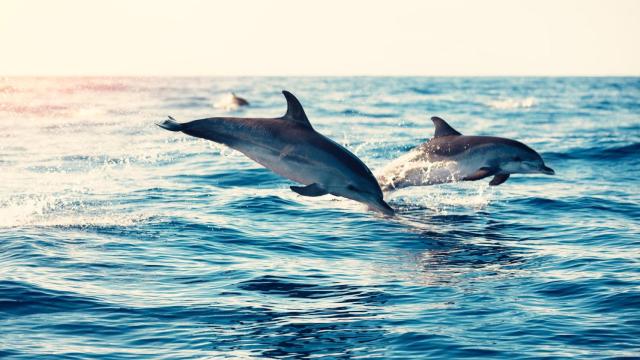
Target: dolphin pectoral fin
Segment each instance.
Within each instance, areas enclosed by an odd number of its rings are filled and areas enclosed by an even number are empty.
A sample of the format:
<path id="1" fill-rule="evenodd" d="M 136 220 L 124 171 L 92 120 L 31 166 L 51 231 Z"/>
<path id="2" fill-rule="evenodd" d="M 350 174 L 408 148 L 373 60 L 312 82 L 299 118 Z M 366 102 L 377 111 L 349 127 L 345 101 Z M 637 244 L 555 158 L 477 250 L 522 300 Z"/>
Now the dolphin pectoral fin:
<path id="1" fill-rule="evenodd" d="M 327 191 L 321 187 L 316 183 L 314 183 L 307 186 L 302 187 L 298 186 L 290 186 L 290 189 L 295 192 L 299 194 L 304 196 L 315 197 L 324 195 L 328 194 L 328 191 Z"/>
<path id="2" fill-rule="evenodd" d="M 467 181 L 474 181 L 482 179 L 495 174 L 497 173 L 497 169 L 493 168 L 486 167 L 482 167 L 475 172 L 463 178 L 462 180 Z"/>
<path id="3" fill-rule="evenodd" d="M 499 174 L 495 175 L 493 179 L 489 182 L 489 185 L 493 186 L 497 186 L 507 181 L 510 176 L 510 174 L 506 173 L 508 174 Z"/>

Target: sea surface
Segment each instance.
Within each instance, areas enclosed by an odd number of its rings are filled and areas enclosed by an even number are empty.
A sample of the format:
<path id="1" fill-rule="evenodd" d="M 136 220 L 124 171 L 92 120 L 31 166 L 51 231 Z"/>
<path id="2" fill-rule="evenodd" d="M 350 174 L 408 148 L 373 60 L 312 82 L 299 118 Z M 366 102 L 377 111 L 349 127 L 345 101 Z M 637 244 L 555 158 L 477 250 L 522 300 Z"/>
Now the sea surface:
<path id="1" fill-rule="evenodd" d="M 0 78 L 0 357 L 10 359 L 427 359 L 480 358 L 503 359 L 578 358 L 600 359 L 640 357 L 640 78 L 306 78 L 77 78 Z M 355 152 L 374 171 L 433 135 L 431 116 L 439 115 L 464 134 L 504 136 L 517 139 L 537 150 L 558 175 L 514 175 L 500 187 L 488 187 L 488 180 L 405 189 L 387 198 L 399 214 L 394 220 L 367 211 L 362 204 L 336 197 L 303 198 L 289 190 L 290 183 L 236 152 L 207 141 L 165 131 L 153 125 L 171 115 L 179 121 L 215 116 L 277 117 L 285 113 L 284 88 L 299 97 L 314 128 Z M 244 110 L 213 106 L 232 90 L 252 104 Z"/>

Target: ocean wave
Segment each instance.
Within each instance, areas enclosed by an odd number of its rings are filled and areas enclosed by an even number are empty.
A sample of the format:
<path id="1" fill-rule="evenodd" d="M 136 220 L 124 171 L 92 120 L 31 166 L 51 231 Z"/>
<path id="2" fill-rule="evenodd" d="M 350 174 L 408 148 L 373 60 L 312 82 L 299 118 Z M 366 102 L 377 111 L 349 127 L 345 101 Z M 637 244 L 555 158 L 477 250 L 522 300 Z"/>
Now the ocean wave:
<path id="1" fill-rule="evenodd" d="M 80 80 L 79 82 L 67 87 L 63 87 L 58 90 L 64 94 L 83 93 L 90 92 L 102 93 L 121 92 L 125 92 L 129 90 L 129 86 L 123 82 L 118 80 L 113 80 L 93 79 L 88 81 L 84 80 Z M 73 80 L 70 81 L 77 82 Z"/>
<path id="2" fill-rule="evenodd" d="M 30 104 L 28 105 L 22 104 L 0 103 L 0 112 L 4 112 L 17 115 L 44 116 L 53 116 L 58 117 L 67 116 L 73 112 L 68 106 L 55 104 Z"/>
<path id="3" fill-rule="evenodd" d="M 368 303 L 375 302 L 384 302 L 383 292 L 366 290 L 358 287 L 342 284 L 322 285 L 296 282 L 291 279 L 277 276 L 267 275 L 242 282 L 237 285 L 239 289 L 247 291 L 256 291 L 265 294 L 307 299 L 340 298 L 340 301 L 352 302 L 359 301 Z"/>
<path id="4" fill-rule="evenodd" d="M 497 109 L 503 110 L 507 109 L 532 108 L 538 104 L 538 100 L 533 97 L 529 97 L 525 98 L 510 98 L 497 100 L 493 100 L 486 102 L 486 105 L 492 108 Z"/>
<path id="5" fill-rule="evenodd" d="M 508 203 L 522 205 L 527 208 L 534 207 L 548 211 L 571 211 L 575 213 L 592 214 L 596 214 L 611 213 L 620 216 L 628 217 L 632 219 L 640 216 L 640 206 L 632 202 L 617 199 L 602 197 L 591 196 L 569 197 L 558 199 L 544 198 L 532 196 L 532 197 L 512 199 Z"/>
<path id="6" fill-rule="evenodd" d="M 252 213 L 271 214 L 289 214 L 293 207 L 294 208 L 299 207 L 299 204 L 293 201 L 285 199 L 278 196 L 272 195 L 270 196 L 251 196 L 241 199 L 231 201 L 226 204 L 227 207 L 237 209 L 241 208 L 245 211 Z"/>
<path id="7" fill-rule="evenodd" d="M 337 114 L 350 117 L 354 117 L 377 118 L 392 118 L 397 117 L 397 114 L 393 113 L 380 113 L 366 112 L 359 110 L 349 108 L 341 111 Z"/>
<path id="8" fill-rule="evenodd" d="M 129 227 L 151 219 L 150 215 L 139 212 L 133 213 L 121 213 L 115 208 L 111 208 L 109 202 L 97 201 L 92 201 L 80 198 L 60 196 L 49 194 L 40 194 L 36 195 L 19 195 L 0 200 L 0 228 L 29 227 L 93 228 Z"/>
<path id="9" fill-rule="evenodd" d="M 71 215 L 52 216 L 40 219 L 32 219 L 19 226 L 40 227 L 56 227 L 66 229 L 79 229 L 86 230 L 90 229 L 107 230 L 120 230 L 124 228 L 128 228 L 141 225 L 153 219 L 154 217 L 145 213 L 129 214 L 109 213 L 104 214 L 86 215 L 79 215 L 75 214 Z"/>
<path id="10" fill-rule="evenodd" d="M 614 292 L 606 292 L 598 296 L 592 297 L 588 300 L 590 308 L 598 309 L 599 312 L 604 313 L 612 313 L 616 311 L 615 309 L 624 309 L 628 311 L 640 311 L 640 291 L 621 291 L 619 290 Z M 625 288 L 631 284 L 625 283 L 619 283 L 617 288 Z"/>
<path id="11" fill-rule="evenodd" d="M 262 188 L 267 187 L 273 187 L 285 181 L 280 177 L 269 170 L 264 168 L 251 168 L 249 169 L 241 169 L 233 171 L 218 171 L 205 174 L 180 174 L 171 176 L 170 178 L 188 183 L 195 184 L 210 185 L 225 188 L 244 186 L 258 187 Z"/>
<path id="12" fill-rule="evenodd" d="M 90 311 L 105 307 L 104 303 L 97 299 L 68 292 L 61 291 L 42 288 L 34 285 L 18 281 L 4 280 L 0 280 L 0 311 L 6 314 L 19 315 L 47 314 L 54 312 L 77 311 Z"/>
<path id="13" fill-rule="evenodd" d="M 410 87 L 409 90 L 422 95 L 433 95 L 440 94 L 442 93 L 442 89 L 434 87 Z"/>
<path id="14" fill-rule="evenodd" d="M 640 153 L 640 143 L 632 143 L 632 144 L 610 147 L 602 146 L 598 146 L 583 148 L 574 148 L 561 153 L 557 152 L 546 152 L 543 154 L 545 159 L 547 158 L 552 159 L 579 159 L 612 161 L 615 160 L 620 160 L 628 158 L 636 159 L 638 154 Z"/>
<path id="15" fill-rule="evenodd" d="M 197 100 L 193 100 L 189 101 L 181 100 L 182 101 L 170 102 L 165 103 L 163 107 L 169 109 L 206 109 L 210 106 L 208 101 Z"/>

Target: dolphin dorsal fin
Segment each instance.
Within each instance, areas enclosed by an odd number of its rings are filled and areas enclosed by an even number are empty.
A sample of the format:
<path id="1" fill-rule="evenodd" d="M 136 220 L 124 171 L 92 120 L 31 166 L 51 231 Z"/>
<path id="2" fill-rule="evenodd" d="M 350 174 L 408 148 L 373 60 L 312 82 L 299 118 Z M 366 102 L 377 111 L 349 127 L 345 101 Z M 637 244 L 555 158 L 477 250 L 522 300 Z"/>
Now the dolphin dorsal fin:
<path id="1" fill-rule="evenodd" d="M 312 128 L 312 127 L 306 115 L 302 106 L 298 100 L 294 95 L 284 89 L 282 92 L 285 97 L 287 101 L 287 110 L 285 115 L 280 118 L 282 119 L 294 122 L 305 127 Z"/>
<path id="2" fill-rule="evenodd" d="M 444 120 L 435 116 L 431 118 L 435 126 L 434 138 L 442 137 L 447 136 L 461 136 L 462 134 L 453 128 Z"/>

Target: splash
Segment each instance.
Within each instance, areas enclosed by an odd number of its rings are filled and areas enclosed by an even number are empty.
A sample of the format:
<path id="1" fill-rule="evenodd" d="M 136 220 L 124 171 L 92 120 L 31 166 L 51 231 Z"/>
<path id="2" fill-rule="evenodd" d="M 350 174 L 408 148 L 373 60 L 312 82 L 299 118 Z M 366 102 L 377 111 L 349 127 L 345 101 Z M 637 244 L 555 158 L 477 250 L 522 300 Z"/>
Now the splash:
<path id="1" fill-rule="evenodd" d="M 79 198 L 57 196 L 49 194 L 39 194 L 37 195 L 15 196 L 0 201 L 0 228 L 6 228 L 30 226 L 78 227 L 82 228 L 91 227 L 111 227 L 115 226 L 128 227 L 147 220 L 152 217 L 141 212 L 133 213 L 122 213 L 112 204 L 97 204 L 85 201 Z"/>
<path id="2" fill-rule="evenodd" d="M 459 163 L 454 161 L 445 161 L 431 162 L 422 158 L 419 151 L 411 151 L 395 160 L 381 170 L 377 178 L 383 190 L 397 189 L 412 186 L 418 186 L 439 184 L 451 182 L 460 180 L 463 176 Z"/>
<path id="3" fill-rule="evenodd" d="M 487 182 L 465 182 L 461 181 L 468 169 L 454 161 L 440 161 L 432 162 L 422 159 L 415 152 L 410 152 L 395 160 L 381 171 L 377 177 L 383 191 L 398 189 L 389 193 L 385 197 L 391 200 L 394 205 L 400 208 L 400 212 L 410 212 L 428 209 L 436 214 L 445 215 L 450 212 L 466 209 L 476 211 L 485 207 L 490 203 L 492 191 Z"/>
<path id="4" fill-rule="evenodd" d="M 390 202 L 400 209 L 400 212 L 423 212 L 427 209 L 434 214 L 439 215 L 447 215 L 450 213 L 456 213 L 468 210 L 475 212 L 486 208 L 491 202 L 494 190 L 485 182 L 461 182 L 457 183 L 434 186 L 417 186 L 404 189 L 388 194 Z"/>

